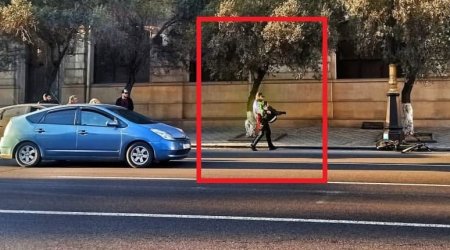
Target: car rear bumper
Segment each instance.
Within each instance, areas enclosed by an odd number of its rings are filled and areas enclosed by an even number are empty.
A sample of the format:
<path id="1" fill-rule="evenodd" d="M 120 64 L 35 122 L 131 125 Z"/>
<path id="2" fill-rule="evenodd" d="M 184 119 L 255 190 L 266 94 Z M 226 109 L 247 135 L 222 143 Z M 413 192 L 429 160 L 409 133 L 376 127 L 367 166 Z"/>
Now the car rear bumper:
<path id="1" fill-rule="evenodd" d="M 0 159 L 12 159 L 13 158 L 12 154 L 8 154 L 4 153 L 6 154 L 1 153 L 0 155 Z"/>

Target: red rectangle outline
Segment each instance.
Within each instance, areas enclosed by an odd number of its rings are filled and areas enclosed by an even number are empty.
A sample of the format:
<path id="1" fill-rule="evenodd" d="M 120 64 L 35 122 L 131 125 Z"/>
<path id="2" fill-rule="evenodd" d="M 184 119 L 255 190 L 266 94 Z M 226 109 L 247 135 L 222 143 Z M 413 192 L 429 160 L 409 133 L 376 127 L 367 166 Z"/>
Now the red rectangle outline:
<path id="1" fill-rule="evenodd" d="M 196 122 L 196 141 L 197 145 L 196 166 L 196 173 L 197 183 L 243 183 L 278 184 L 283 183 L 287 184 L 292 183 L 317 183 L 315 184 L 327 183 L 328 179 L 328 88 L 327 90 L 328 83 L 328 21 L 327 17 L 321 16 L 299 17 L 269 17 L 265 16 L 231 17 L 199 16 L 196 20 L 196 96 L 196 109 L 197 113 Z M 201 166 L 202 150 L 201 144 L 202 138 L 202 82 L 201 45 L 202 31 L 201 24 L 204 22 L 276 22 L 318 22 L 322 24 L 322 178 L 203 178 Z"/>

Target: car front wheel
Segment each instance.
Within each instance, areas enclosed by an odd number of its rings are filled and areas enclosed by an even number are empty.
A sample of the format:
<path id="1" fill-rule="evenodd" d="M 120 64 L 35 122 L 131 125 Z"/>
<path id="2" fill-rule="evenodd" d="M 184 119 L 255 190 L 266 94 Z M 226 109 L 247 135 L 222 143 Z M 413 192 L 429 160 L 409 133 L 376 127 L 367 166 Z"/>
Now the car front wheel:
<path id="1" fill-rule="evenodd" d="M 152 163 L 154 159 L 153 151 L 151 147 L 146 143 L 142 142 L 136 142 L 131 145 L 128 149 L 126 154 L 126 158 L 127 162 L 131 167 L 136 168 L 140 168 L 149 167 Z"/>
<path id="2" fill-rule="evenodd" d="M 38 165 L 41 159 L 41 157 L 39 149 L 37 145 L 33 143 L 29 142 L 25 142 L 25 143 L 20 144 L 16 151 L 15 157 L 16 161 L 20 166 L 25 167 L 32 167 Z"/>

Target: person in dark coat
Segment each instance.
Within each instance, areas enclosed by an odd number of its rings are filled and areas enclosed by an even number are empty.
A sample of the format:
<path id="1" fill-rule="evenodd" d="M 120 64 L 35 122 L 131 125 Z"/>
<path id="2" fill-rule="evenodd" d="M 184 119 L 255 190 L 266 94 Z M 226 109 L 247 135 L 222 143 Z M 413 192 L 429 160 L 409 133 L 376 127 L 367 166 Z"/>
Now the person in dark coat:
<path id="1" fill-rule="evenodd" d="M 59 104 L 58 101 L 54 100 L 53 99 L 51 95 L 47 93 L 45 93 L 43 95 L 43 99 L 37 103 L 40 104 Z"/>
<path id="2" fill-rule="evenodd" d="M 129 96 L 129 92 L 127 89 L 123 89 L 122 92 L 121 97 L 120 97 L 116 100 L 116 104 L 117 106 L 121 106 L 128 109 L 129 110 L 134 110 L 134 106 L 133 101 Z"/>
<path id="3" fill-rule="evenodd" d="M 253 141 L 251 145 L 251 149 L 254 151 L 257 151 L 256 146 L 260 140 L 264 135 L 266 135 L 266 139 L 268 144 L 269 150 L 273 150 L 277 149 L 273 144 L 271 138 L 271 131 L 269 123 L 272 117 L 272 111 L 268 108 L 270 107 L 266 101 L 264 101 L 262 113 L 261 124 L 261 128 L 257 136 Z"/>

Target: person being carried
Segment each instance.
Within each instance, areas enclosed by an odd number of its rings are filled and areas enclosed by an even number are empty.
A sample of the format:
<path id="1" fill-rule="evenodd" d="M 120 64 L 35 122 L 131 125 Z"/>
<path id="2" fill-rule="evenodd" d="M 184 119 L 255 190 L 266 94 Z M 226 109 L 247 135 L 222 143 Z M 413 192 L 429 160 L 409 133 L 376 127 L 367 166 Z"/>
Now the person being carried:
<path id="1" fill-rule="evenodd" d="M 127 89 L 123 89 L 120 97 L 116 100 L 116 104 L 117 106 L 121 106 L 128 109 L 129 110 L 134 110 L 134 106 L 133 101 L 129 96 L 129 92 Z"/>
<path id="2" fill-rule="evenodd" d="M 257 135 L 261 129 L 261 123 L 263 108 L 264 94 L 263 96 L 262 92 L 258 92 L 255 97 L 255 99 L 253 103 L 253 114 L 255 118 L 256 122 L 256 124 L 254 134 Z"/>
<path id="3" fill-rule="evenodd" d="M 253 151 L 257 151 L 256 146 L 260 140 L 264 135 L 266 135 L 266 139 L 268 144 L 269 150 L 274 150 L 278 149 L 273 145 L 271 138 L 271 131 L 270 127 L 269 122 L 272 116 L 272 112 L 273 111 L 269 110 L 269 106 L 267 102 L 265 100 L 263 103 L 262 109 L 258 110 L 258 115 L 261 116 L 261 127 L 259 132 L 257 136 L 253 141 L 251 144 L 251 148 Z"/>

